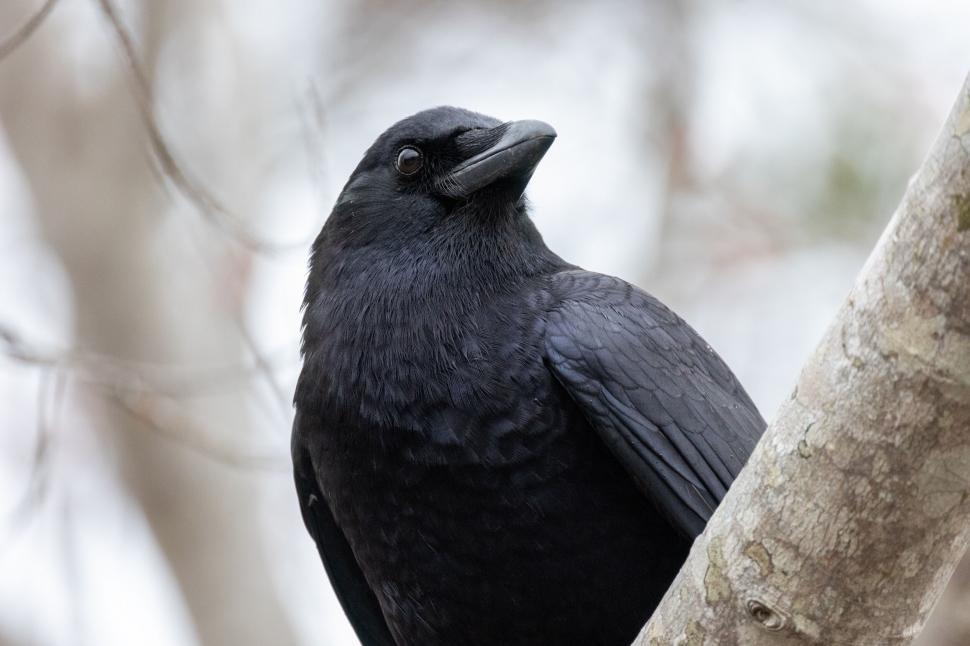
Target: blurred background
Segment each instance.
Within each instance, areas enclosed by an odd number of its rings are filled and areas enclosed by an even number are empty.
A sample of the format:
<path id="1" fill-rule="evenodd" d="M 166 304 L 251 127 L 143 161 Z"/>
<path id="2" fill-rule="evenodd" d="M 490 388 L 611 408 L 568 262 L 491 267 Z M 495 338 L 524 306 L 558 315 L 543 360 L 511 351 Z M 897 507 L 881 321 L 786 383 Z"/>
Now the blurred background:
<path id="1" fill-rule="evenodd" d="M 365 148 L 392 122 L 426 107 L 450 103 L 506 119 L 539 118 L 554 124 L 560 137 L 539 168 L 528 192 L 537 224 L 554 251 L 586 268 L 619 275 L 655 293 L 690 321 L 728 361 L 768 418 L 794 385 L 798 370 L 840 303 L 943 121 L 970 65 L 970 2 L 945 0 L 554 2 L 446 2 L 207 0 L 2 0 L 0 15 L 0 645 L 177 645 L 355 644 L 299 515 L 288 462 L 290 399 L 298 369 L 299 312 L 309 244 Z M 923 644 L 969 644 L 970 597 L 954 585 Z"/>

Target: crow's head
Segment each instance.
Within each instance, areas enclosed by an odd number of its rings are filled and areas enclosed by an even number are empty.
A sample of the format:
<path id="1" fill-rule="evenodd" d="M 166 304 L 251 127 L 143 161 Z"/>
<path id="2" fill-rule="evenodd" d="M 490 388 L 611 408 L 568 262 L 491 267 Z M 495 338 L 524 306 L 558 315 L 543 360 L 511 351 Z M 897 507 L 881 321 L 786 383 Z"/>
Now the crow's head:
<path id="1" fill-rule="evenodd" d="M 541 121 L 517 121 L 503 123 L 493 118 L 458 108 L 440 107 L 418 113 L 397 123 L 383 133 L 367 151 L 342 191 L 325 228 L 331 240 L 346 248 L 376 244 L 395 245 L 436 235 L 442 225 L 453 228 L 455 220 L 461 220 L 466 228 L 510 219 L 504 216 L 524 213 L 522 195 L 536 166 L 556 137 L 555 129 Z"/>

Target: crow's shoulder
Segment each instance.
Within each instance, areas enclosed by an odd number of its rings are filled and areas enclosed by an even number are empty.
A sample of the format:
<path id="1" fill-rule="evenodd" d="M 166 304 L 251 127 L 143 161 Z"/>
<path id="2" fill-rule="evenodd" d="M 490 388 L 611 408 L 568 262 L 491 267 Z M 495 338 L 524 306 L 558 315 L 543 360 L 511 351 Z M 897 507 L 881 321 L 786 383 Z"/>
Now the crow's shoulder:
<path id="1" fill-rule="evenodd" d="M 732 371 L 698 333 L 656 298 L 618 278 L 581 270 L 567 270 L 551 276 L 547 285 L 553 299 L 545 315 L 544 358 L 552 373 L 576 401 L 592 425 L 647 496 L 674 525 L 690 537 L 698 534 L 742 467 L 766 424 Z"/>

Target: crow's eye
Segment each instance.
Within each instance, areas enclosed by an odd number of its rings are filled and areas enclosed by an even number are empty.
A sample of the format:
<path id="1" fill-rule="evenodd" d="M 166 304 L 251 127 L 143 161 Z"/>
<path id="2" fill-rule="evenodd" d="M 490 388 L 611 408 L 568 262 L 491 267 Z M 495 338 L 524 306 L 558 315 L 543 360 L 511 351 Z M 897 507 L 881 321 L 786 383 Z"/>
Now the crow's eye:
<path id="1" fill-rule="evenodd" d="M 417 172 L 423 166 L 423 154 L 416 148 L 408 146 L 403 148 L 399 151 L 395 164 L 398 171 L 404 175 L 411 175 Z"/>

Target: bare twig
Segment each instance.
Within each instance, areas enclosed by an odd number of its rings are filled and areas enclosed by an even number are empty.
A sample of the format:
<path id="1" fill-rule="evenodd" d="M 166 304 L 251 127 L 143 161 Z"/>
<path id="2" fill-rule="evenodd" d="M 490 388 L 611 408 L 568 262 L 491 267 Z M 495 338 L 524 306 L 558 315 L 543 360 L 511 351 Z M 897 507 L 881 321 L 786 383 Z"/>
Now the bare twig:
<path id="1" fill-rule="evenodd" d="M 206 433 L 191 422 L 187 416 L 180 415 L 176 403 L 159 396 L 143 396 L 129 391 L 122 393 L 109 393 L 110 399 L 123 410 L 141 422 L 149 429 L 161 437 L 185 447 L 200 455 L 230 467 L 273 472 L 288 472 L 289 468 L 286 456 L 282 455 L 244 453 L 229 448 L 229 444 L 208 438 Z"/>
<path id="2" fill-rule="evenodd" d="M 290 422 L 292 409 L 290 397 L 286 394 L 283 387 L 272 368 L 271 364 L 262 352 L 246 322 L 240 316 L 234 319 L 245 344 L 252 356 L 255 363 L 254 368 L 263 379 L 270 390 L 284 419 Z"/>
<path id="3" fill-rule="evenodd" d="M 233 307 L 227 312 L 254 362 L 252 369 L 254 376 L 261 377 L 271 393 L 279 411 L 287 424 L 291 419 L 292 407 L 290 397 L 286 394 L 269 361 L 259 346 L 241 311 Z M 213 255 L 204 246 L 198 236 L 190 236 L 194 247 L 202 262 L 207 265 L 210 275 L 218 275 L 217 269 L 213 263 Z"/>
<path id="4" fill-rule="evenodd" d="M 51 466 L 51 449 L 53 445 L 53 431 L 58 425 L 63 402 L 66 373 L 54 365 L 43 373 L 39 387 L 37 401 L 37 436 L 28 483 L 22 494 L 9 513 L 9 533 L 0 544 L 0 553 L 4 552 L 12 540 L 25 529 L 49 491 Z"/>
<path id="5" fill-rule="evenodd" d="M 300 115 L 303 135 L 302 139 L 306 148 L 310 180 L 318 189 L 322 189 L 326 163 L 322 153 L 325 149 L 326 114 L 323 99 L 318 85 L 311 80 L 307 87 L 304 100 L 299 102 L 297 108 Z"/>
<path id="6" fill-rule="evenodd" d="M 126 359 L 78 349 L 60 349 L 42 348 L 25 342 L 17 333 L 0 323 L 0 354 L 20 363 L 41 367 L 56 367 L 69 372 L 81 382 L 117 391 L 133 390 L 142 393 L 148 392 L 175 398 L 197 397 L 225 392 L 235 384 L 247 382 L 263 370 L 275 371 L 274 362 L 264 356 L 261 363 L 230 363 L 208 367 L 182 366 Z"/>
<path id="7" fill-rule="evenodd" d="M 59 425 L 67 377 L 65 371 L 56 366 L 45 373 L 40 386 L 41 390 L 38 396 L 37 429 L 37 437 L 31 470 L 31 483 L 28 487 L 22 504 L 24 509 L 36 506 L 36 502 L 42 498 L 48 490 L 51 465 L 50 456 L 54 440 L 54 431 Z"/>
<path id="8" fill-rule="evenodd" d="M 114 31 L 120 45 L 131 76 L 134 82 L 133 89 L 140 116 L 146 129 L 152 151 L 164 174 L 187 200 L 196 207 L 205 219 L 238 243 L 250 250 L 264 254 L 273 254 L 306 248 L 307 240 L 302 240 L 290 243 L 277 243 L 261 239 L 241 223 L 241 219 L 234 214 L 209 192 L 204 185 L 191 176 L 177 160 L 161 131 L 155 117 L 151 85 L 142 69 L 132 37 L 124 25 L 116 8 L 111 0 L 97 0 L 102 12 Z"/>
<path id="9" fill-rule="evenodd" d="M 281 470 L 286 461 L 272 456 L 237 454 L 196 432 L 177 431 L 164 421 L 173 418 L 174 399 L 202 395 L 213 391 L 213 385 L 224 388 L 227 384 L 249 380 L 255 375 L 263 378 L 279 403 L 284 417 L 289 417 L 289 401 L 275 375 L 272 363 L 260 350 L 242 318 L 234 317 L 244 342 L 253 357 L 253 363 L 221 366 L 204 370 L 190 368 L 195 374 L 172 377 L 174 366 L 127 360 L 73 348 L 65 350 L 36 347 L 26 343 L 12 330 L 0 324 L 0 353 L 18 362 L 46 368 L 55 380 L 55 398 L 59 400 L 67 374 L 104 391 L 124 410 L 144 422 L 147 428 L 225 464 L 240 467 Z M 265 254 L 305 248 L 306 241 L 289 244 L 274 243 L 259 239 L 177 161 L 155 118 L 151 84 L 141 65 L 133 40 L 112 0 L 97 0 L 100 9 L 114 31 L 133 82 L 133 94 L 155 158 L 163 174 L 205 219 L 247 250 Z M 45 377 L 39 397 L 39 434 L 29 498 L 44 487 L 44 472 L 49 455 L 50 435 L 48 425 L 49 377 Z M 47 0 L 38 12 L 13 34 L 0 42 L 0 60 L 24 42 L 39 26 L 55 6 L 57 0 Z M 186 419 L 179 419 L 178 427 L 192 427 Z"/>
<path id="10" fill-rule="evenodd" d="M 215 371 L 163 387 L 149 382 L 145 374 L 154 371 L 170 370 L 172 366 L 123 360 L 118 358 L 75 351 L 59 352 L 34 348 L 25 343 L 12 331 L 0 325 L 0 338 L 6 347 L 0 347 L 0 353 L 19 362 L 44 368 L 54 377 L 54 411 L 58 411 L 68 373 L 97 388 L 123 409 L 143 422 L 148 429 L 170 440 L 184 445 L 195 452 L 230 466 L 270 471 L 283 471 L 286 463 L 282 456 L 240 454 L 209 438 L 184 415 L 180 414 L 178 399 L 203 394 L 199 390 L 216 378 L 231 379 L 249 379 L 273 370 L 268 360 L 249 366 L 224 366 Z M 31 485 L 27 493 L 33 494 L 48 461 L 52 422 L 48 415 L 49 401 L 49 377 L 44 378 L 38 398 L 38 441 Z M 19 515 L 24 505 L 18 505 L 14 515 Z"/>
<path id="11" fill-rule="evenodd" d="M 45 0 L 41 7 L 24 22 L 21 26 L 8 36 L 0 40 L 0 61 L 4 60 L 5 58 L 19 47 L 36 31 L 49 15 L 57 3 L 57 0 Z"/>
<path id="12" fill-rule="evenodd" d="M 15 519 L 23 519 L 47 490 L 49 470 L 49 457 L 52 440 L 51 424 L 49 419 L 50 395 L 51 391 L 60 391 L 61 378 L 56 368 L 50 368 L 43 373 L 39 386 L 36 411 L 37 421 L 36 441 L 28 486 L 12 514 Z"/>

